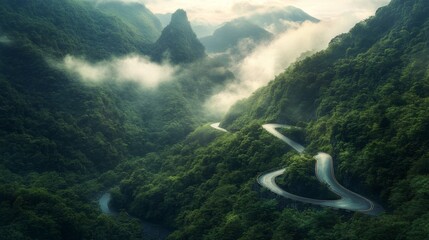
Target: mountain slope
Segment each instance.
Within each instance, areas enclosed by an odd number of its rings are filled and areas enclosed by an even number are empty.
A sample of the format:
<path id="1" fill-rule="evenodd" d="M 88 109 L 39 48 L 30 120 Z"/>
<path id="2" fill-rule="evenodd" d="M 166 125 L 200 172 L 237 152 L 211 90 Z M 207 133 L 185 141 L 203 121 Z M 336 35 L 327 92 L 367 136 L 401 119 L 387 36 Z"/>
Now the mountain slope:
<path id="1" fill-rule="evenodd" d="M 280 33 L 285 31 L 292 26 L 297 23 L 302 23 L 306 21 L 313 22 L 319 22 L 319 20 L 313 17 L 305 12 L 301 9 L 292 6 L 288 6 L 283 9 L 275 9 L 271 10 L 261 13 L 256 13 L 244 18 L 247 20 L 275 34 Z"/>
<path id="2" fill-rule="evenodd" d="M 407 176 L 407 172 L 423 162 L 428 141 L 423 133 L 428 131 L 428 127 L 425 123 L 429 116 L 422 110 L 428 107 L 428 97 L 429 77 L 425 65 L 429 62 L 428 53 L 428 32 L 429 20 L 426 14 L 429 7 L 426 1 L 401 1 L 395 0 L 387 7 L 380 9 L 375 17 L 356 25 L 349 33 L 333 39 L 328 49 L 302 61 L 297 63 L 265 88 L 259 91 L 247 101 L 241 102 L 234 107 L 224 121 L 224 125 L 237 128 L 253 119 L 262 119 L 266 121 L 284 122 L 294 124 L 301 122 L 307 123 L 308 136 L 314 148 L 330 149 L 338 156 L 345 156 L 340 161 L 340 165 L 355 176 L 366 176 L 365 181 L 375 191 L 381 191 L 382 196 L 388 195 L 392 182 L 396 183 Z M 384 182 L 382 178 L 389 178 L 391 182 Z M 382 173 L 380 169 L 388 171 Z"/>
<path id="3" fill-rule="evenodd" d="M 31 1 L 22 1 L 0 0 L 0 28 L 12 39 L 18 42 L 22 45 L 31 45 L 57 57 L 63 57 L 67 54 L 72 53 L 76 55 L 83 56 L 93 59 L 107 58 L 113 55 L 121 55 L 132 52 L 141 53 L 147 53 L 147 42 L 140 38 L 138 34 L 132 30 L 119 19 L 110 17 L 100 12 L 93 7 L 91 3 L 83 1 L 67 0 L 61 2 L 55 1 L 43 1 L 39 0 Z"/>
<path id="4" fill-rule="evenodd" d="M 267 87 L 261 90 L 245 104 L 252 105 L 251 102 L 261 102 L 248 109 L 239 110 L 252 118 L 266 118 L 270 120 L 285 120 L 293 122 L 310 120 L 325 115 L 330 109 L 319 108 L 322 98 L 330 97 L 326 90 L 337 81 L 346 82 L 354 82 L 358 81 L 368 83 L 373 87 L 379 87 L 387 83 L 387 79 L 392 73 L 390 67 L 397 66 L 403 69 L 414 59 L 424 60 L 415 49 L 420 48 L 425 51 L 424 46 L 417 44 L 418 42 L 425 43 L 425 18 L 422 13 L 426 10 L 424 6 L 419 10 L 407 5 L 402 6 L 395 0 L 389 8 L 378 9 L 377 16 L 358 24 L 347 34 L 340 35 L 332 40 L 328 49 L 297 63 L 280 76 Z M 369 86 L 365 88 L 356 88 L 343 98 L 339 98 L 336 102 L 341 101 L 345 102 L 358 95 L 363 91 L 367 90 Z M 227 124 L 233 120 L 236 113 L 233 109 L 224 122 Z M 405 7 L 415 15 L 410 15 L 402 12 Z M 412 43 L 405 44 L 407 39 L 413 39 Z M 402 59 L 396 57 L 408 55 Z M 369 62 L 370 59 L 377 62 Z M 347 64 L 351 67 L 346 68 Z"/>
<path id="5" fill-rule="evenodd" d="M 160 37 L 155 44 L 152 53 L 153 60 L 160 61 L 165 58 L 170 59 L 174 63 L 182 63 L 180 62 L 188 63 L 205 57 L 205 50 L 203 45 L 198 40 L 189 23 L 186 12 L 179 9 L 172 15 L 170 24 L 163 30 Z"/>
<path id="6" fill-rule="evenodd" d="M 242 41 L 248 41 L 249 43 L 254 45 L 272 39 L 273 35 L 262 28 L 248 21 L 244 20 L 236 20 L 227 23 L 223 26 L 219 28 L 214 32 L 212 36 L 205 37 L 200 39 L 202 43 L 206 48 L 208 52 L 223 52 L 230 48 L 239 47 L 239 43 L 246 44 Z"/>
<path id="7" fill-rule="evenodd" d="M 159 37 L 161 33 L 162 29 L 161 23 L 157 17 L 148 9 L 144 5 L 140 3 L 134 3 L 112 2 L 101 2 L 96 5 L 97 8 L 110 15 L 117 16 L 123 21 L 132 29 L 140 35 L 148 42 L 155 42 Z"/>
<path id="8" fill-rule="evenodd" d="M 195 117 L 200 110 L 199 102 L 212 93 L 211 89 L 229 77 L 230 73 L 219 68 L 209 60 L 201 61 L 177 72 L 176 81 L 162 83 L 158 89 L 145 89 L 137 83 L 112 80 L 90 84 L 69 73 L 62 66 L 65 55 L 78 56 L 88 60 L 88 65 L 109 64 L 109 60 L 129 55 L 140 55 L 147 52 L 150 45 L 122 21 L 98 10 L 89 2 L 77 1 L 36 0 L 32 1 L 0 1 L 0 122 L 0 239 L 141 239 L 140 221 L 123 213 L 113 218 L 101 214 L 95 201 L 99 194 L 117 183 L 119 177 L 110 171 L 123 162 L 134 163 L 132 159 L 162 148 L 185 137 L 201 121 Z M 194 74 L 194 68 L 200 70 Z"/>
<path id="9" fill-rule="evenodd" d="M 240 50 L 240 47 L 246 50 L 251 50 L 254 46 L 263 42 L 271 40 L 274 36 L 276 34 L 282 33 L 291 28 L 296 28 L 297 25 L 306 21 L 313 22 L 318 22 L 319 20 L 311 16 L 300 9 L 290 6 L 283 9 L 274 9 L 252 14 L 249 16 L 238 18 L 224 24 L 220 27 L 210 36 L 203 37 L 200 40 L 209 52 L 217 53 L 226 51 L 227 49 Z"/>
<path id="10" fill-rule="evenodd" d="M 358 24 L 348 33 L 333 39 L 328 49 L 296 63 L 267 86 L 235 106 L 222 123 L 231 133 L 219 132 L 206 126 L 199 128 L 184 141 L 171 148 L 141 160 L 143 166 L 133 175 L 122 180 L 120 188 L 115 192 L 117 207 L 126 209 L 140 217 L 167 223 L 177 228 L 169 239 L 381 239 L 428 239 L 428 212 L 429 166 L 428 161 L 429 133 L 429 90 L 429 54 L 429 2 L 422 0 L 394 0 L 387 6 L 378 10 L 376 16 Z M 384 215 L 373 217 L 316 207 L 276 198 L 255 185 L 258 173 L 277 167 L 286 167 L 286 174 L 278 181 L 283 187 L 298 195 L 319 194 L 318 188 L 324 188 L 314 183 L 314 163 L 311 156 L 319 151 L 330 152 L 336 163 L 335 168 L 339 181 L 350 189 L 380 202 L 387 211 Z M 279 141 L 263 131 L 260 124 L 270 122 L 302 126 L 303 130 L 297 132 L 287 132 L 293 136 L 306 136 L 298 142 L 308 146 L 304 155 L 295 155 Z M 163 165 L 149 165 L 158 159 L 163 159 Z M 143 170 L 146 175 L 142 179 L 136 175 Z"/>

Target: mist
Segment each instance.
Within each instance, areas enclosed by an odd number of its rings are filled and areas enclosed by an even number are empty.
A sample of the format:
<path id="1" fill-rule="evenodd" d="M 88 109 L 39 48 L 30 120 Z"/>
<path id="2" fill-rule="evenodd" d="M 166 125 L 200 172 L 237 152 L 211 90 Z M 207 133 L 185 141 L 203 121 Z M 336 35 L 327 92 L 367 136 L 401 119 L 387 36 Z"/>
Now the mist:
<path id="1" fill-rule="evenodd" d="M 372 15 L 378 7 L 386 4 L 391 0 L 328 0 L 323 2 L 311 0 L 252 0 L 248 1 L 232 0 L 209 1 L 205 0 L 196 1 L 190 0 L 98 0 L 103 1 L 139 2 L 144 4 L 153 12 L 159 14 L 171 13 L 180 8 L 187 11 L 189 19 L 193 25 L 210 26 L 216 26 L 236 18 L 250 16 L 258 13 L 262 13 L 291 6 L 298 7 L 312 16 L 322 21 L 318 23 L 304 23 L 298 26 L 287 21 L 283 24 L 289 24 L 289 30 L 285 32 L 279 32 L 274 29 L 265 29 L 277 34 L 272 42 L 258 46 L 250 52 L 245 52 L 246 58 L 233 62 L 229 68 L 234 74 L 236 79 L 206 101 L 204 105 L 209 112 L 221 117 L 236 101 L 248 97 L 257 89 L 264 86 L 276 76 L 282 72 L 292 63 L 304 53 L 319 51 L 326 48 L 331 39 L 339 34 L 346 32 L 356 23 Z M 66 69 L 77 74 L 86 81 L 95 82 L 114 76 L 120 81 L 133 81 L 140 82 L 143 86 L 151 88 L 156 87 L 159 83 L 171 80 L 175 69 L 167 64 L 158 64 L 152 63 L 145 58 L 135 57 L 113 60 L 109 63 L 90 63 L 78 58 L 68 56 L 65 60 Z M 243 49 L 247 49 L 247 45 L 243 44 Z"/>
<path id="2" fill-rule="evenodd" d="M 174 12 L 177 8 L 181 8 L 187 11 L 191 22 L 203 22 L 213 24 L 221 24 L 236 18 L 241 17 L 260 12 L 281 8 L 288 6 L 294 6 L 302 9 L 314 17 L 323 20 L 339 16 L 345 13 L 352 13 L 361 17 L 367 16 L 373 13 L 375 9 L 390 2 L 390 0 L 328 0 L 324 1 L 304 0 L 251 0 L 247 1 L 239 0 L 220 0 L 216 1 L 200 0 L 199 1 L 193 0 L 121 0 L 129 3 L 131 1 L 144 3 L 149 9 L 155 13 L 169 13 Z"/>
<path id="3" fill-rule="evenodd" d="M 11 41 L 8 37 L 4 35 L 0 35 L 0 44 L 7 44 L 11 43 Z"/>
<path id="4" fill-rule="evenodd" d="M 305 22 L 298 28 L 292 29 L 280 35 L 271 42 L 267 44 L 258 46 L 255 50 L 231 68 L 236 77 L 236 81 L 226 86 L 224 90 L 219 92 L 210 98 L 205 104 L 206 109 L 217 116 L 221 116 L 226 113 L 231 106 L 239 100 L 250 96 L 255 90 L 268 84 L 269 81 L 273 80 L 275 76 L 283 72 L 288 66 L 299 58 L 305 53 L 319 51 L 327 47 L 331 39 L 340 34 L 348 31 L 360 18 L 352 15 L 344 15 L 339 18 L 334 20 L 322 21 L 318 23 Z"/>
<path id="5" fill-rule="evenodd" d="M 139 83 L 144 88 L 155 88 L 160 84 L 172 80 L 176 69 L 168 63 L 160 64 L 151 62 L 148 58 L 136 55 L 132 55 L 121 58 L 115 58 L 108 61 L 104 61 L 93 63 L 88 62 L 84 59 L 68 55 L 64 59 L 61 67 L 70 73 L 76 75 L 85 82 L 93 83 L 97 83 L 108 80 L 112 80 L 120 82 L 130 81 Z"/>

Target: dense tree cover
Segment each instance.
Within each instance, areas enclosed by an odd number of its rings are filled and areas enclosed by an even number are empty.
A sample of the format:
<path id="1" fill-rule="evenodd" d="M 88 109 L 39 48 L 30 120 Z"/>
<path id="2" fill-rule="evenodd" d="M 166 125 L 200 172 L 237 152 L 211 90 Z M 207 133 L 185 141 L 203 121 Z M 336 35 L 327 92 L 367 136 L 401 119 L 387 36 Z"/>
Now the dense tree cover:
<path id="1" fill-rule="evenodd" d="M 111 17 L 104 14 L 94 8 L 91 3 L 85 1 L 73 0 L 56 1 L 52 0 L 38 0 L 32 1 L 20 0 L 16 1 L 12 0 L 0 0 L 0 28 L 16 41 L 22 44 L 31 45 L 42 50 L 47 53 L 60 57 L 72 53 L 79 56 L 84 56 L 94 59 L 107 58 L 113 55 L 119 55 L 134 52 L 147 53 L 147 41 L 134 31 L 118 18 Z"/>
<path id="2" fill-rule="evenodd" d="M 191 30 L 185 14 L 180 10 L 157 43 L 149 45 L 119 17 L 113 17 L 102 13 L 86 2 L 66 0 L 59 3 L 52 1 L 0 1 L 1 33 L 11 38 L 11 43 L 0 43 L 0 237 L 8 239 L 136 239 L 141 237 L 140 222 L 127 214 L 169 226 L 175 230 L 168 239 L 428 239 L 429 203 L 428 122 L 429 58 L 429 3 L 425 0 L 393 0 L 389 6 L 379 10 L 376 16 L 355 26 L 350 32 L 333 39 L 328 49 L 297 63 L 247 100 L 234 107 L 222 124 L 233 132 L 223 133 L 205 126 L 192 130 L 204 120 L 199 103 L 218 86 L 233 77 L 218 59 L 206 59 L 193 63 L 188 62 L 204 57 L 204 53 Z M 88 86 L 50 65 L 50 61 L 57 61 L 67 54 L 82 55 L 92 60 L 127 54 L 150 52 L 159 62 L 164 55 L 182 66 L 178 72 L 175 81 L 163 84 L 156 90 L 146 90 L 135 84 L 119 84 L 113 81 L 93 86 Z M 333 155 L 339 180 L 347 187 L 380 202 L 388 212 L 378 217 L 327 209 L 282 199 L 256 185 L 256 178 L 261 172 L 286 166 L 286 173 L 279 181 L 282 186 L 299 195 L 323 198 L 336 198 L 315 180 L 312 154 L 322 150 Z M 285 133 L 308 146 L 306 155 L 298 155 L 282 142 L 264 131 L 260 125 L 270 121 L 293 124 L 303 128 L 290 130 Z M 104 189 L 111 189 L 113 205 L 120 214 L 113 218 L 100 214 L 94 201 Z"/>
<path id="3" fill-rule="evenodd" d="M 125 217 L 120 220 L 101 216 L 94 201 L 97 193 L 108 186 L 96 184 L 90 187 L 83 183 L 97 177 L 98 173 L 113 167 L 129 155 L 132 148 L 147 149 L 146 144 L 148 140 L 136 141 L 133 129 L 139 129 L 139 122 L 131 121 L 132 116 L 137 115 L 137 111 L 125 112 L 134 107 L 125 101 L 119 101 L 118 92 L 107 86 L 96 88 L 86 88 L 79 82 L 70 80 L 62 73 L 50 67 L 35 48 L 13 46 L 0 46 L 0 83 L 1 87 L 0 98 L 0 168 L 1 174 L 0 189 L 0 208 L 2 219 L 0 225 L 2 239 L 105 239 L 106 235 L 116 239 L 139 237 L 140 233 L 139 223 Z M 131 142 L 139 145 L 131 146 Z"/>
<path id="4" fill-rule="evenodd" d="M 422 0 L 393 0 L 389 5 L 378 10 L 376 16 L 358 24 L 348 33 L 333 39 L 328 49 L 296 63 L 264 88 L 256 92 L 252 97 L 237 104 L 221 124 L 234 133 L 220 133 L 206 127 L 198 129 L 183 142 L 165 150 L 125 164 L 122 169 L 138 168 L 122 180 L 116 194 L 118 209 L 125 209 L 140 217 L 162 222 L 176 228 L 168 239 L 428 239 L 429 181 L 428 139 L 429 79 L 429 2 Z M 321 186 L 314 186 L 311 169 L 314 164 L 310 154 L 325 150 L 334 157 L 339 181 L 349 188 L 381 203 L 386 210 L 381 216 L 371 217 L 361 214 L 325 209 L 280 199 L 257 186 L 255 179 L 258 173 L 272 168 L 286 166 L 286 174 L 281 181 L 283 185 L 298 194 L 328 197 Z M 260 125 L 267 122 L 294 124 L 304 128 L 303 132 L 292 133 L 299 138 L 304 134 L 308 155 L 298 156 L 285 151 L 289 148 L 263 131 Z"/>
<path id="5" fill-rule="evenodd" d="M 162 26 L 160 20 L 148 9 L 141 3 L 133 2 L 129 3 L 119 2 L 110 1 L 102 2 L 95 1 L 96 7 L 109 14 L 118 17 L 132 29 L 136 32 L 140 34 L 142 38 L 143 38 L 150 42 L 154 42 L 158 39 L 160 35 L 162 30 Z"/>
<path id="6" fill-rule="evenodd" d="M 97 10 L 90 2 L 67 0 L 63 1 L 0 1 L 0 34 L 11 40 L 0 42 L 0 213 L 0 239 L 135 239 L 141 237 L 141 223 L 123 212 L 114 218 L 101 215 L 95 201 L 101 192 L 115 185 L 119 180 L 108 170 L 129 159 L 143 156 L 182 139 L 204 120 L 195 116 L 203 116 L 200 103 L 212 93 L 213 89 L 233 77 L 216 59 L 206 59 L 178 68 L 174 81 L 167 82 L 156 89 L 148 90 L 135 83 L 123 83 L 108 81 L 97 84 L 86 84 L 57 66 L 65 55 L 82 56 L 91 61 L 109 59 L 115 56 L 146 53 L 148 42 L 120 19 Z"/>
<path id="7" fill-rule="evenodd" d="M 200 43 L 192 29 L 186 13 L 183 9 L 178 9 L 171 17 L 170 24 L 165 27 L 160 37 L 154 45 L 151 54 L 154 60 L 159 61 L 167 57 L 174 63 L 189 63 L 203 58 L 206 56 L 204 46 Z"/>
<path id="8" fill-rule="evenodd" d="M 57 173 L 48 173 L 38 176 L 31 176 L 31 186 L 25 187 L 17 183 L 0 185 L 0 195 L 1 199 L 0 212 L 2 217 L 0 221 L 0 233 L 2 239 L 140 239 L 140 224 L 138 220 L 134 220 L 123 213 L 119 214 L 117 218 L 111 218 L 101 214 L 97 209 L 93 207 L 93 203 L 87 201 L 82 195 L 83 189 L 74 189 L 64 190 L 63 188 L 69 184 L 66 180 Z M 47 189 L 47 184 L 52 185 Z M 46 180 L 46 184 L 41 182 Z M 36 187 L 40 185 L 44 187 Z"/>

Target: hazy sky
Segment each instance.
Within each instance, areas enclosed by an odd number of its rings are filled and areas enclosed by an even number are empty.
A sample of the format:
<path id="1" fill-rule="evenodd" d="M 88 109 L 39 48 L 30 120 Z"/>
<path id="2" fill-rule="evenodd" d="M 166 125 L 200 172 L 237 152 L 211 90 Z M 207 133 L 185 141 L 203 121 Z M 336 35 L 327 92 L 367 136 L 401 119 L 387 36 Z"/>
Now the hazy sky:
<path id="1" fill-rule="evenodd" d="M 317 51 L 326 48 L 331 39 L 341 33 L 346 32 L 356 23 L 374 14 L 377 8 L 388 3 L 386 0 L 353 0 L 330 1 L 326 0 L 321 3 L 321 1 L 309 0 L 292 0 L 284 1 L 303 9 L 314 16 L 322 20 L 320 23 L 314 23 L 308 22 L 296 29 L 292 29 L 277 36 L 273 41 L 268 44 L 259 46 L 255 51 L 251 53 L 242 61 L 231 67 L 238 81 L 225 87 L 225 89 L 211 97 L 205 104 L 207 109 L 211 112 L 223 115 L 235 102 L 248 96 L 257 89 L 265 85 L 277 75 L 282 72 L 303 53 L 309 51 Z M 244 4 L 240 9 L 245 9 Z"/>
<path id="2" fill-rule="evenodd" d="M 189 18 L 193 21 L 198 21 L 214 23 L 221 23 L 227 20 L 248 14 L 255 11 L 275 7 L 284 7 L 290 5 L 300 8 L 316 18 L 323 19 L 327 19 L 341 15 L 345 13 L 351 13 L 362 17 L 366 17 L 374 13 L 374 10 L 380 6 L 387 4 L 390 0 L 326 0 L 322 1 L 314 0 L 252 0 L 248 1 L 236 0 L 215 0 L 217 1 L 207 0 L 122 0 L 125 1 L 139 1 L 144 3 L 152 11 L 156 13 L 166 13 L 173 12 L 179 8 L 183 8 L 188 12 Z"/>

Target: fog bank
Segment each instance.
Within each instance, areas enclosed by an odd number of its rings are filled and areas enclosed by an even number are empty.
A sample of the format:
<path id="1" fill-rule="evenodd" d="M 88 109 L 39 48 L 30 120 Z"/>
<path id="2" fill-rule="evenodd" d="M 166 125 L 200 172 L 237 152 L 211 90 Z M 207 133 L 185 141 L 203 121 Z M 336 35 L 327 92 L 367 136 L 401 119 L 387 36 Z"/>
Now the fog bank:
<path id="1" fill-rule="evenodd" d="M 283 72 L 288 66 L 299 58 L 304 53 L 309 51 L 313 52 L 325 49 L 328 45 L 331 39 L 340 34 L 348 31 L 358 20 L 356 16 L 346 15 L 339 19 L 328 21 L 324 21 L 317 23 L 305 22 L 298 28 L 290 30 L 280 35 L 274 40 L 268 44 L 259 46 L 249 55 L 233 67 L 233 71 L 237 79 L 234 83 L 227 85 L 224 90 L 211 97 L 205 104 L 206 108 L 211 112 L 220 115 L 226 113 L 231 106 L 239 100 L 250 96 L 252 92 L 265 85 L 277 75 Z"/>
<path id="2" fill-rule="evenodd" d="M 120 82 L 129 81 L 136 82 L 147 88 L 156 88 L 161 83 L 172 80 L 175 70 L 175 68 L 169 64 L 160 64 L 152 62 L 147 58 L 142 56 L 132 55 L 121 58 L 115 58 L 109 61 L 104 61 L 93 63 L 88 62 L 84 59 L 68 55 L 63 59 L 62 67 L 68 72 L 76 75 L 83 81 L 96 83 L 108 80 L 112 80 Z"/>

